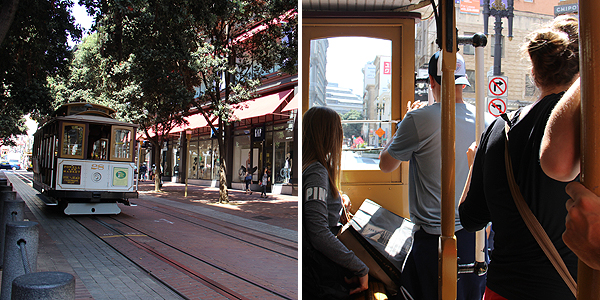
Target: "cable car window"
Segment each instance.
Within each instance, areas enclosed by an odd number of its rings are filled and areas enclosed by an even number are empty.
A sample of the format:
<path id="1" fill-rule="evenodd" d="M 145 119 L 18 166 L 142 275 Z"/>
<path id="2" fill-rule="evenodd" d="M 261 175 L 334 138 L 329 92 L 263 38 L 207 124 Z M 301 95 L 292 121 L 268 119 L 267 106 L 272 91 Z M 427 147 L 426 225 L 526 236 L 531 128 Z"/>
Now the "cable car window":
<path id="1" fill-rule="evenodd" d="M 117 126 L 113 126 L 111 141 L 112 139 L 111 160 L 128 161 L 132 160 L 132 148 L 133 132 L 132 128 L 126 127 Z"/>
<path id="2" fill-rule="evenodd" d="M 379 170 L 379 153 L 392 135 L 391 109 L 392 45 L 391 40 L 362 37 L 334 37 L 336 38 L 314 39 L 310 41 L 309 106 L 326 106 L 338 112 L 341 116 L 344 133 L 344 141 L 342 159 L 342 170 Z"/>
<path id="3" fill-rule="evenodd" d="M 108 139 L 101 139 L 96 141 L 95 141 L 92 147 L 92 150 L 91 159 L 98 160 L 107 160 L 108 144 Z"/>
<path id="4" fill-rule="evenodd" d="M 66 157 L 79 158 L 83 158 L 83 140 L 85 133 L 85 129 L 84 125 L 68 123 L 64 123 L 63 126 L 63 132 L 62 147 L 61 156 Z"/>

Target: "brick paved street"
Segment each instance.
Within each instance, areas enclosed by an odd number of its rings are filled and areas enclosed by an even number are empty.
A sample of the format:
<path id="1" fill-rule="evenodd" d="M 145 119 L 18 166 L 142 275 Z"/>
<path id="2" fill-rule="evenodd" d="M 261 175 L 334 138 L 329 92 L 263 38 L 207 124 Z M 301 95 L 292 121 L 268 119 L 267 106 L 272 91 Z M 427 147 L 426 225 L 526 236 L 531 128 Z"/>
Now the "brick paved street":
<path id="1" fill-rule="evenodd" d="M 132 262 L 131 255 L 123 256 L 122 251 L 140 251 L 129 246 L 121 237 L 101 239 L 81 224 L 93 219 L 85 217 L 65 217 L 44 206 L 37 196 L 37 192 L 8 172 L 8 177 L 19 195 L 27 204 L 26 218 L 40 223 L 40 246 L 38 258 L 38 271 L 60 271 L 72 274 L 76 277 L 76 299 L 205 299 L 209 298 L 222 299 L 270 299 L 271 297 L 244 295 L 233 291 L 234 296 L 228 296 L 195 284 L 173 288 L 172 281 L 160 277 L 172 263 L 159 267 L 163 263 L 157 262 L 147 265 L 153 260 L 141 252 Z M 140 198 L 131 202 L 138 202 L 138 207 L 119 206 L 124 211 L 113 219 L 124 218 L 131 221 L 131 216 L 140 217 L 139 222 L 143 221 L 142 210 L 149 206 L 158 210 L 179 213 L 182 219 L 207 218 L 218 219 L 233 225 L 238 230 L 253 232 L 257 243 L 263 242 L 262 236 L 280 239 L 292 249 L 296 262 L 292 268 L 276 268 L 262 270 L 258 267 L 251 274 L 232 264 L 228 268 L 255 277 L 252 281 L 276 288 L 282 288 L 281 297 L 275 296 L 271 299 L 296 299 L 298 295 L 297 286 L 297 247 L 298 209 L 297 196 L 271 195 L 265 199 L 260 197 L 260 192 L 248 195 L 236 190 L 229 190 L 230 204 L 217 204 L 218 189 L 192 185 L 188 186 L 188 198 L 184 197 L 184 184 L 164 183 L 161 192 L 155 192 L 151 182 L 142 182 L 140 186 Z M 272 260 L 272 256 L 254 257 L 258 252 L 248 249 L 236 254 L 234 249 L 227 248 L 233 258 L 248 257 L 253 266 L 268 266 Z M 210 248 L 219 251 L 219 241 L 212 238 L 213 242 L 200 245 L 206 248 L 198 254 L 205 259 L 210 259 L 219 253 L 211 254 Z M 185 227 L 178 226 L 178 231 L 170 236 L 185 235 Z M 195 264 L 185 262 L 184 258 L 178 259 L 191 268 Z M 162 251 L 159 246 L 153 246 L 154 251 Z M 210 282 L 210 275 L 195 274 L 206 277 Z M 164 232 L 158 226 L 155 232 Z M 270 276 L 278 280 L 263 279 Z M 224 256 L 215 261 L 225 260 Z M 241 251 L 245 248 L 235 247 Z M 143 240 L 148 238 L 138 237 Z"/>

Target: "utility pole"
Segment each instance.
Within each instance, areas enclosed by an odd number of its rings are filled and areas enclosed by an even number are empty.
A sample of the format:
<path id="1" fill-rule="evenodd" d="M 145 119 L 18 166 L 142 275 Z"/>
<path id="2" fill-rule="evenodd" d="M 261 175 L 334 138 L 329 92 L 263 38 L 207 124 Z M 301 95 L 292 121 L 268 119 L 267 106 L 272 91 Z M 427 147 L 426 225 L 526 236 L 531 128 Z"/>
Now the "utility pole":
<path id="1" fill-rule="evenodd" d="M 509 42 L 513 37 L 512 31 L 513 27 L 513 20 L 514 16 L 513 12 L 514 8 L 514 0 L 506 0 L 507 4 L 507 8 L 501 0 L 495 0 L 490 8 L 490 0 L 484 0 L 483 10 L 484 24 L 484 34 L 488 36 L 488 22 L 490 16 L 495 16 L 495 39 L 494 43 L 495 47 L 494 52 L 494 62 L 493 75 L 498 76 L 502 75 L 501 72 L 502 36 L 502 18 L 505 17 L 508 19 L 508 36 Z"/>

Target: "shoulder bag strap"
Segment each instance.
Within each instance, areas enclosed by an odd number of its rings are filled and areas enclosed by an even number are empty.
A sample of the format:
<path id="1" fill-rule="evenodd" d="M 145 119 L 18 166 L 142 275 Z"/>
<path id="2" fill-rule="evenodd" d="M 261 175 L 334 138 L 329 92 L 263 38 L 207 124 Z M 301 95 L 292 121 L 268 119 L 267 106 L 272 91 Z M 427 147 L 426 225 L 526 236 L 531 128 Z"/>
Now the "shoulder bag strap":
<path id="1" fill-rule="evenodd" d="M 569 288 L 574 295 L 577 296 L 577 284 L 569 272 L 562 258 L 558 252 L 545 231 L 525 201 L 515 180 L 513 172 L 512 165 L 508 149 L 508 132 L 510 128 L 508 122 L 506 122 L 505 131 L 506 140 L 505 141 L 505 163 L 507 176 L 510 190 L 516 205 L 522 217 L 530 231 L 550 261 Z"/>

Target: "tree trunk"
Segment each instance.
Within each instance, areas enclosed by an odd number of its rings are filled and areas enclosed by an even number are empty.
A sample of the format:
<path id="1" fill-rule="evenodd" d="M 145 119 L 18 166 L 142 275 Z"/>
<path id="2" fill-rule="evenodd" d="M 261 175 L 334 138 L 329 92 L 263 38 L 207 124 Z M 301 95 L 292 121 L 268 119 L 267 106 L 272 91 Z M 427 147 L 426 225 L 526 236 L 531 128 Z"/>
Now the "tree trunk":
<path id="1" fill-rule="evenodd" d="M 219 187 L 220 191 L 219 196 L 219 203 L 223 203 L 227 204 L 229 203 L 227 186 L 226 169 L 226 164 L 225 157 L 227 151 L 225 141 L 225 128 L 224 123 L 220 117 L 219 118 L 218 142 L 219 148 L 219 159 L 220 163 L 219 174 Z"/>
<path id="2" fill-rule="evenodd" d="M 228 204 L 229 202 L 228 195 L 228 191 L 226 177 L 225 161 L 221 159 L 221 161 L 219 171 L 219 178 L 220 188 L 219 199 L 219 203 L 223 203 Z"/>
<path id="3" fill-rule="evenodd" d="M 161 144 L 160 142 L 153 146 L 154 150 L 153 159 L 155 168 L 154 169 L 155 192 L 159 192 L 162 185 L 161 183 L 162 181 L 161 162 L 161 152 L 162 148 L 159 146 L 157 146 Z"/>

